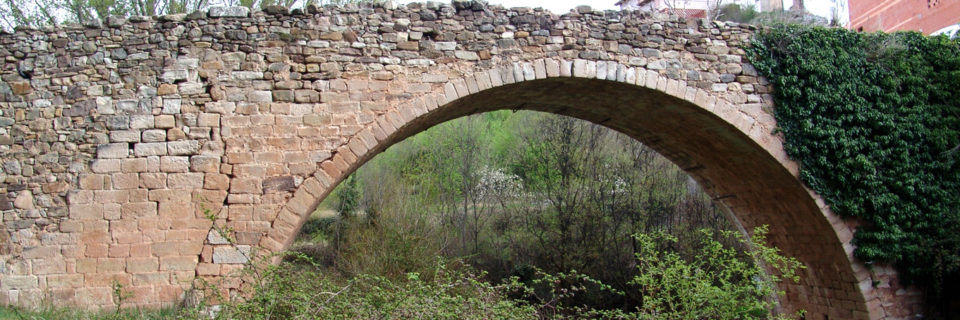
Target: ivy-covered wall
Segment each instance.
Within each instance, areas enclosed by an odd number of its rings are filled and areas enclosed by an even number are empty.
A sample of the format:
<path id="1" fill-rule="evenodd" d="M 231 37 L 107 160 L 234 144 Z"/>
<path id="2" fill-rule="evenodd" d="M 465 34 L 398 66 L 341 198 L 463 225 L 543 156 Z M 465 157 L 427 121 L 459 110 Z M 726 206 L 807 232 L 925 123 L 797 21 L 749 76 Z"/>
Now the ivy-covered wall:
<path id="1" fill-rule="evenodd" d="M 823 196 L 837 213 L 861 221 L 855 236 L 856 256 L 866 262 L 891 262 L 898 268 L 904 281 L 921 285 L 935 298 L 957 281 L 960 267 L 960 152 L 960 43 L 943 37 L 927 37 L 917 33 L 857 33 L 841 29 L 814 28 L 799 26 L 778 26 L 759 33 L 749 55 L 758 70 L 772 82 L 775 88 L 776 117 L 789 155 L 801 163 L 800 176 L 810 187 Z"/>

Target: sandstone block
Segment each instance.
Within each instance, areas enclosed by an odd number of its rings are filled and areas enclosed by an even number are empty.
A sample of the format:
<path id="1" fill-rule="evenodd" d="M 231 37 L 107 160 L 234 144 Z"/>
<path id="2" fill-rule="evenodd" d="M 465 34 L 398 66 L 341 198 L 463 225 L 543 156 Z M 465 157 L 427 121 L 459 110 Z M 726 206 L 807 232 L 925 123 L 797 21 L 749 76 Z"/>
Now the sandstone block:
<path id="1" fill-rule="evenodd" d="M 111 180 L 113 184 L 113 189 L 136 189 L 139 185 L 138 173 L 115 173 L 111 175 Z"/>
<path id="2" fill-rule="evenodd" d="M 54 288 L 79 288 L 83 286 L 84 278 L 83 274 L 61 274 L 57 275 L 48 275 L 46 278 L 46 282 L 49 287 Z"/>
<path id="3" fill-rule="evenodd" d="M 229 188 L 230 180 L 228 176 L 224 174 L 212 173 L 207 173 L 205 176 L 204 185 L 204 189 L 213 190 L 226 190 Z"/>
<path id="4" fill-rule="evenodd" d="M 165 173 L 140 173 L 140 187 L 148 189 L 162 189 L 166 188 L 166 182 L 167 178 Z"/>
<path id="5" fill-rule="evenodd" d="M 128 173 L 132 173 L 147 172 L 147 159 L 141 158 L 136 158 L 134 159 L 125 159 L 121 160 L 121 172 Z"/>
<path id="6" fill-rule="evenodd" d="M 160 170 L 167 173 L 190 172 L 190 164 L 189 157 L 183 156 L 164 156 L 160 158 Z"/>
<path id="7" fill-rule="evenodd" d="M 148 218 L 153 217 L 158 215 L 157 202 L 135 202 L 133 203 L 127 203 L 121 204 L 121 217 L 126 218 Z"/>
<path id="8" fill-rule="evenodd" d="M 199 141 L 193 140 L 183 140 L 181 141 L 173 141 L 167 143 L 168 154 L 173 155 L 193 155 L 199 153 L 200 145 Z"/>
<path id="9" fill-rule="evenodd" d="M 137 157 L 158 156 L 167 155 L 167 143 L 150 143 L 142 142 L 134 145 L 134 153 Z"/>
<path id="10" fill-rule="evenodd" d="M 241 177 L 232 179 L 230 183 L 230 193 L 243 194 L 241 193 L 256 194 L 262 194 L 262 183 L 260 178 L 254 177 Z"/>
<path id="11" fill-rule="evenodd" d="M 142 142 L 166 142 L 166 130 L 158 129 L 147 130 L 143 131 L 142 136 Z"/>
<path id="12" fill-rule="evenodd" d="M 198 260 L 198 256 L 194 256 L 190 257 L 160 257 L 160 271 L 191 271 L 195 270 Z"/>
<path id="13" fill-rule="evenodd" d="M 202 127 L 220 127 L 220 115 L 215 113 L 201 113 L 198 118 L 198 125 Z"/>
<path id="14" fill-rule="evenodd" d="M 171 189 L 191 190 L 195 189 L 199 189 L 203 187 L 204 175 L 203 173 L 171 173 L 167 175 L 167 187 Z"/>
<path id="15" fill-rule="evenodd" d="M 155 122 L 153 127 L 163 129 L 173 128 L 176 124 L 174 116 L 167 114 L 158 115 L 153 118 Z"/>
<path id="16" fill-rule="evenodd" d="M 110 131 L 110 140 L 113 142 L 140 142 L 140 132 L 133 130 L 120 130 L 118 131 Z"/>
<path id="17" fill-rule="evenodd" d="M 59 246 L 38 246 L 34 247 L 25 247 L 23 250 L 22 257 L 25 259 L 41 259 L 54 258 L 60 255 L 60 250 Z"/>
<path id="18" fill-rule="evenodd" d="M 127 143 L 110 143 L 108 144 L 102 144 L 97 147 L 97 157 L 103 159 L 107 159 L 124 158 L 128 156 L 129 152 L 129 147 Z"/>
<path id="19" fill-rule="evenodd" d="M 14 290 L 33 289 L 39 287 L 38 277 L 33 275 L 5 275 L 0 281 L 0 290 Z"/>
<path id="20" fill-rule="evenodd" d="M 159 270 L 159 259 L 154 257 L 149 257 L 147 258 L 130 258 L 126 259 L 126 272 L 131 274 L 138 273 L 142 273 L 155 272 Z"/>
<path id="21" fill-rule="evenodd" d="M 32 261 L 32 274 L 37 275 L 62 274 L 66 272 L 66 263 L 62 257 L 52 257 L 48 258 L 42 259 L 37 259 Z"/>
<path id="22" fill-rule="evenodd" d="M 247 102 L 256 103 L 268 103 L 273 101 L 272 94 L 270 91 L 255 90 L 248 92 L 247 97 Z"/>

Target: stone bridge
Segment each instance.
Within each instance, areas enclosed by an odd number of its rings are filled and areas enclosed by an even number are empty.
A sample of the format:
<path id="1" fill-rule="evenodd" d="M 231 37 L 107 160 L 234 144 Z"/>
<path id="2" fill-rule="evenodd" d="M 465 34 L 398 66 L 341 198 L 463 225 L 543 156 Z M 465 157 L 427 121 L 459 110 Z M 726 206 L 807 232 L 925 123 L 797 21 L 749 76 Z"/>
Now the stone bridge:
<path id="1" fill-rule="evenodd" d="M 471 2 L 368 7 L 310 7 L 302 11 L 273 7 L 254 13 L 238 6 L 155 18 L 110 18 L 81 25 L 0 34 L 0 150 L 3 226 L 0 232 L 0 304 L 33 305 L 44 303 L 101 307 L 113 306 L 111 284 L 118 281 L 134 294 L 128 304 L 156 308 L 179 302 L 197 279 L 227 279 L 247 262 L 247 252 L 278 252 L 287 248 L 310 212 L 349 173 L 394 143 L 444 121 L 475 113 L 501 109 L 533 109 L 581 118 L 621 131 L 651 146 L 687 171 L 744 228 L 769 224 L 771 243 L 807 265 L 798 284 L 784 285 L 783 311 L 806 309 L 808 319 L 872 319 L 912 317 L 920 300 L 915 290 L 903 289 L 890 267 L 868 267 L 851 256 L 853 222 L 842 220 L 797 179 L 798 167 L 784 152 L 772 113 L 771 87 L 742 56 L 756 28 L 732 23 L 683 21 L 636 12 L 593 11 L 585 6 L 560 16 L 539 9 L 498 7 Z M 214 230 L 214 224 L 230 231 L 231 245 Z M 235 291 L 241 281 L 224 281 L 223 291 Z"/>

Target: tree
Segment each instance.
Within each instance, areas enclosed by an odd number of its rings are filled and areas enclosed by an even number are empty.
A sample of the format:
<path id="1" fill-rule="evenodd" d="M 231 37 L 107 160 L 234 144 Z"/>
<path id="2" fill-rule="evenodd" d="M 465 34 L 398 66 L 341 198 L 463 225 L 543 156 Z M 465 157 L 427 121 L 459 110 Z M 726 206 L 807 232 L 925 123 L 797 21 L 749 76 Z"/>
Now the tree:
<path id="1" fill-rule="evenodd" d="M 3 6 L 0 6 L 0 29 L 6 29 L 11 30 L 18 26 L 27 26 L 36 28 L 46 25 L 55 25 L 59 23 L 56 13 L 62 5 L 61 0 L 0 0 Z"/>

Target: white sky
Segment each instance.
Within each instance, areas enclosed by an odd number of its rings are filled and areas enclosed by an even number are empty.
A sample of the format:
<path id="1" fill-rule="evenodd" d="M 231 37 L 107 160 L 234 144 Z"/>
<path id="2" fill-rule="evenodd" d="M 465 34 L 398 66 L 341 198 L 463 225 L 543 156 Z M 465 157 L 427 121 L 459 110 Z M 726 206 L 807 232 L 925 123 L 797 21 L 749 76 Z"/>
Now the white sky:
<path id="1" fill-rule="evenodd" d="M 532 7 L 530 8 L 542 7 L 549 10 L 555 14 L 561 14 L 566 13 L 573 8 L 579 5 L 589 5 L 594 9 L 607 10 L 605 9 L 620 10 L 615 4 L 618 0 L 489 0 L 489 4 L 500 4 L 507 8 L 514 7 Z M 805 6 L 808 12 L 830 19 L 838 14 L 842 25 L 849 23 L 849 17 L 846 8 L 847 0 L 805 0 Z M 728 3 L 755 4 L 759 10 L 758 0 L 724 0 L 723 3 Z M 793 4 L 793 0 L 783 0 L 784 9 L 789 9 Z M 397 0 L 397 3 L 424 2 L 428 0 Z M 447 3 L 451 0 L 434 0 L 440 2 Z M 838 8 L 840 12 L 834 13 Z"/>
<path id="2" fill-rule="evenodd" d="M 488 4 L 499 4 L 507 8 L 514 7 L 529 7 L 533 8 L 540 7 L 544 8 L 555 14 L 561 14 L 566 13 L 570 10 L 579 5 L 588 5 L 595 9 L 605 10 L 608 9 L 617 10 L 620 8 L 614 5 L 618 0 L 489 0 Z M 398 3 L 419 2 L 425 2 L 426 0 L 413 1 L 411 0 L 399 0 Z M 442 2 L 449 3 L 449 0 L 440 0 L 437 2 Z"/>

